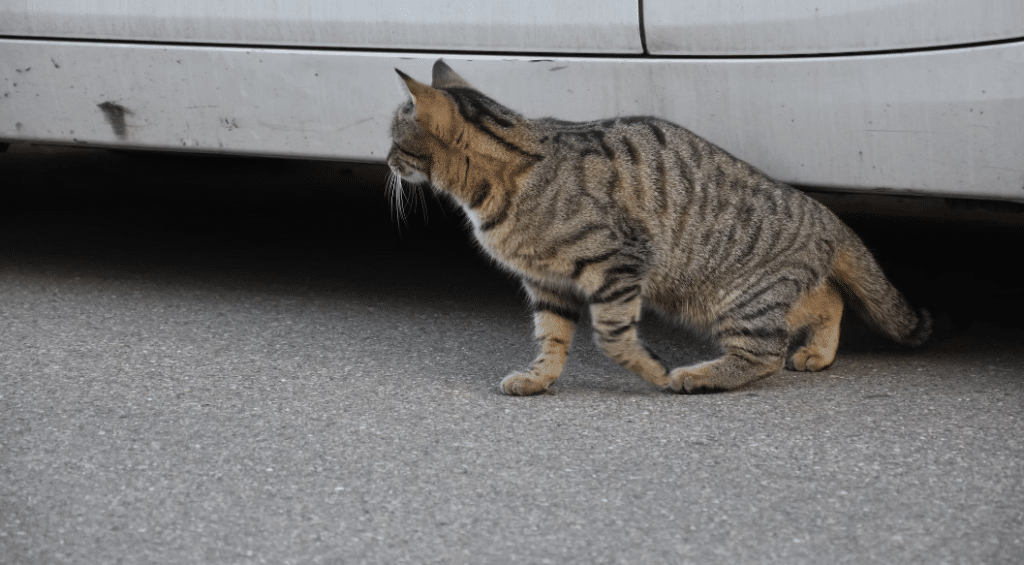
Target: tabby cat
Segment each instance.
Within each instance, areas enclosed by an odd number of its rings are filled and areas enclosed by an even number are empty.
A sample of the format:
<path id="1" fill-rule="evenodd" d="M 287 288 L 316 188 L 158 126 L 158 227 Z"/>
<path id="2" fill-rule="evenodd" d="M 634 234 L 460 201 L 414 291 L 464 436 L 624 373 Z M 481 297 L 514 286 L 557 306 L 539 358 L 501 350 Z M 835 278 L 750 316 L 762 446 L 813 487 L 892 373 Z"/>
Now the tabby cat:
<path id="1" fill-rule="evenodd" d="M 485 96 L 438 59 L 428 86 L 397 70 L 412 97 L 394 115 L 388 164 L 394 175 L 412 183 L 427 182 L 456 201 L 465 212 L 481 245 L 493 258 L 519 276 L 533 303 L 535 331 L 540 353 L 526 371 L 505 376 L 500 386 L 507 395 L 529 395 L 546 391 L 561 374 L 582 308 L 589 308 L 596 341 L 609 357 L 654 385 L 688 393 L 731 390 L 786 368 L 812 372 L 828 367 L 835 357 L 845 294 L 880 331 L 901 344 L 920 345 L 928 338 L 932 324 L 926 310 L 915 312 L 888 281 L 860 239 L 824 206 L 681 127 L 656 117 L 623 117 L 579 124 L 550 118 L 528 119 Z M 721 358 L 671 370 L 638 338 L 637 326 L 644 303 L 714 338 L 724 351 Z"/>

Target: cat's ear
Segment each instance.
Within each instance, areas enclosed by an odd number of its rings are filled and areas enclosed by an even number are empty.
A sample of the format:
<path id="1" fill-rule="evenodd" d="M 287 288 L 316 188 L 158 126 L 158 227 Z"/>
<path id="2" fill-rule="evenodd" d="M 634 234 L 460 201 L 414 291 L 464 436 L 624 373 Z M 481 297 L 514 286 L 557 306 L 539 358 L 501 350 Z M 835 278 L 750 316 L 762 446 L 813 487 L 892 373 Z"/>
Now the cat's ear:
<path id="1" fill-rule="evenodd" d="M 457 87 L 474 89 L 471 85 L 461 77 L 449 66 L 442 59 L 438 59 L 433 66 L 432 73 L 432 87 L 440 89 Z"/>
<path id="2" fill-rule="evenodd" d="M 412 98 L 415 108 L 417 122 L 424 128 L 446 142 L 450 142 L 454 136 L 459 116 L 456 106 L 449 96 L 440 90 L 415 80 L 398 69 L 395 69 L 404 82 Z"/>
<path id="3" fill-rule="evenodd" d="M 434 90 L 427 85 L 419 82 L 397 68 L 395 70 L 405 84 L 407 90 L 411 96 L 414 103 L 418 103 L 418 99 L 425 98 L 428 90 Z"/>

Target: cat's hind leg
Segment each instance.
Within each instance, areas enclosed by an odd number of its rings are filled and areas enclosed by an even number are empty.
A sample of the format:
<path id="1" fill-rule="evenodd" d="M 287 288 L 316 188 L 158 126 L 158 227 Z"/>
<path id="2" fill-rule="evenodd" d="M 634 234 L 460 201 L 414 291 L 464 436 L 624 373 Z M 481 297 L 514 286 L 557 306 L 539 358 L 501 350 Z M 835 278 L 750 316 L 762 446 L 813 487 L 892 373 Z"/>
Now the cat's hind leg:
<path id="1" fill-rule="evenodd" d="M 731 390 L 774 374 L 783 368 L 786 351 L 792 332 L 785 315 L 798 300 L 797 288 L 791 281 L 759 288 L 755 287 L 736 297 L 719 312 L 709 330 L 724 352 L 723 357 L 713 360 L 671 370 L 668 387 L 677 392 L 693 393 Z"/>
<path id="2" fill-rule="evenodd" d="M 548 388 L 561 374 L 569 351 L 582 306 L 578 300 L 534 287 L 527 283 L 527 290 L 533 299 L 535 338 L 539 343 L 540 352 L 526 371 L 510 374 L 501 381 L 501 389 L 505 394 L 523 396 L 545 392 Z"/>
<path id="3" fill-rule="evenodd" d="M 724 391 L 731 390 L 773 374 L 782 369 L 784 357 L 781 353 L 757 353 L 745 347 L 726 347 L 726 353 L 718 359 L 675 369 L 669 375 L 669 387 L 676 392 L 695 393 Z"/>
<path id="4" fill-rule="evenodd" d="M 843 302 L 842 297 L 829 281 L 824 281 L 821 285 L 804 296 L 787 314 L 787 320 L 792 330 L 804 330 L 808 333 L 806 343 L 794 351 L 787 361 L 786 368 L 799 371 L 818 371 L 828 367 L 834 360 L 839 340 L 840 323 L 843 310 Z"/>

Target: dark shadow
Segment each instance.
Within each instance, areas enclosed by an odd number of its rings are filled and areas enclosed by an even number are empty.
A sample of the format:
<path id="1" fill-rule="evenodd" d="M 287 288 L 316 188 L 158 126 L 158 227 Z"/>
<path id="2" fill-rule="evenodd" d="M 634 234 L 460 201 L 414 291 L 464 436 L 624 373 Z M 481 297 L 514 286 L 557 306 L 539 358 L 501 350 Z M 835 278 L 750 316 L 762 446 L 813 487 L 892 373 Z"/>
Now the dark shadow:
<path id="1" fill-rule="evenodd" d="M 0 156 L 0 262 L 43 269 L 53 265 L 103 277 L 155 277 L 180 284 L 237 286 L 270 292 L 374 293 L 382 297 L 469 302 L 484 307 L 498 304 L 515 316 L 526 316 L 528 310 L 517 282 L 490 262 L 472 243 L 461 212 L 425 189 L 404 222 L 397 219 L 386 189 L 386 169 L 382 166 L 315 161 L 80 150 L 14 145 Z M 886 273 L 913 304 L 930 308 L 936 321 L 935 338 L 923 349 L 951 347 L 1009 347 L 1021 343 L 1024 311 L 1019 270 L 1024 231 L 1020 224 L 905 217 L 895 209 L 892 214 L 848 212 L 840 214 L 873 250 Z M 669 362 L 682 364 L 715 356 L 715 346 L 683 329 L 649 315 L 642 326 L 646 341 Z M 874 332 L 848 309 L 843 323 L 840 353 L 902 349 Z"/>

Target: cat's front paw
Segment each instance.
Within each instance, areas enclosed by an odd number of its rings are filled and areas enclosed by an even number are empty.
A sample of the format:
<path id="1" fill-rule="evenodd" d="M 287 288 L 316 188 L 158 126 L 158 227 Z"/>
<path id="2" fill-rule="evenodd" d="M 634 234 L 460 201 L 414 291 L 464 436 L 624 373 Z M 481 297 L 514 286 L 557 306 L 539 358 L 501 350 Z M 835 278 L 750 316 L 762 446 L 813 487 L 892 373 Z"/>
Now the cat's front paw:
<path id="1" fill-rule="evenodd" d="M 514 373 L 505 377 L 501 382 L 501 389 L 505 394 L 519 396 L 525 396 L 538 394 L 546 391 L 548 385 L 538 379 L 522 373 Z"/>
<path id="2" fill-rule="evenodd" d="M 671 372 L 669 376 L 669 383 L 668 388 L 675 392 L 683 394 L 697 394 L 719 392 L 726 390 L 714 384 L 712 380 L 705 375 L 689 371 L 684 368 L 680 368 Z"/>

